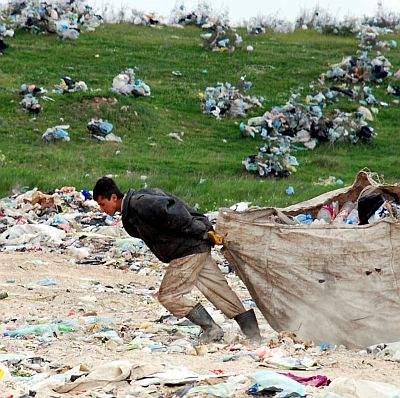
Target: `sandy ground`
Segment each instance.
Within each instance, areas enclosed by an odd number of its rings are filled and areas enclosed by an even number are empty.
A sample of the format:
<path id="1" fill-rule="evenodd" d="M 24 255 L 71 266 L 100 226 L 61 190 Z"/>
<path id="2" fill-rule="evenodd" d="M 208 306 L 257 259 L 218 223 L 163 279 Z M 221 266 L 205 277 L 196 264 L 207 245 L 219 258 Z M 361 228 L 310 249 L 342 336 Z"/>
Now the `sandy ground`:
<path id="1" fill-rule="evenodd" d="M 244 352 L 227 350 L 227 343 L 209 345 L 203 356 L 192 353 L 145 352 L 139 349 L 129 350 L 125 349 L 136 332 L 150 333 L 154 331 L 151 326 L 146 330 L 144 323 L 154 321 L 166 312 L 152 295 L 158 288 L 162 275 L 162 266 L 149 275 L 98 265 L 79 265 L 65 255 L 34 253 L 0 253 L 0 291 L 6 291 L 9 297 L 0 301 L 0 334 L 19 327 L 46 322 L 81 320 L 90 315 L 110 318 L 114 321 L 110 328 L 120 333 L 123 339 L 123 344 L 106 344 L 104 340 L 89 338 L 90 334 L 99 330 L 97 325 L 86 326 L 76 332 L 62 334 L 42 343 L 35 335 L 22 338 L 0 337 L 0 353 L 31 354 L 42 358 L 54 368 L 67 369 L 83 363 L 89 367 L 119 359 L 126 359 L 135 364 L 149 363 L 182 366 L 199 373 L 208 373 L 212 370 L 219 369 L 227 373 L 241 371 L 258 371 L 264 368 L 249 355 L 241 355 L 238 360 L 223 361 L 227 356 Z M 322 352 L 315 350 L 314 355 L 321 367 L 318 371 L 293 372 L 305 376 L 322 373 L 332 379 L 342 376 L 392 383 L 400 387 L 400 364 L 373 358 L 373 355 L 361 356 L 357 352 L 342 349 L 334 351 Z M 152 340 L 168 345 L 181 338 L 194 342 L 196 338 L 180 333 L 170 334 L 157 330 Z M 257 314 L 263 336 L 268 339 L 275 335 L 257 309 Z M 224 321 L 228 341 L 233 340 L 238 330 L 234 322 Z M 236 277 L 229 278 L 242 299 L 250 298 L 246 290 L 242 288 Z M 37 282 L 46 278 L 55 280 L 58 285 L 42 286 Z M 249 352 L 256 348 L 242 341 Z"/>

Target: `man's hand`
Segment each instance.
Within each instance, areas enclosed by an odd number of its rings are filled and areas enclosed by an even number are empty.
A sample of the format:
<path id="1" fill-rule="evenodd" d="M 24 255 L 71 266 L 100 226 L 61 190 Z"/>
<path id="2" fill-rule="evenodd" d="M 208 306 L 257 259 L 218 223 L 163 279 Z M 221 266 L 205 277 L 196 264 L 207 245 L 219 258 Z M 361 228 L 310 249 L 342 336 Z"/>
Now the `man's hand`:
<path id="1" fill-rule="evenodd" d="M 212 231 L 208 231 L 207 236 L 207 240 L 213 245 L 211 246 L 218 245 L 223 245 L 224 241 L 224 237 L 222 236 L 217 235 L 215 232 L 215 231 L 210 230 Z"/>

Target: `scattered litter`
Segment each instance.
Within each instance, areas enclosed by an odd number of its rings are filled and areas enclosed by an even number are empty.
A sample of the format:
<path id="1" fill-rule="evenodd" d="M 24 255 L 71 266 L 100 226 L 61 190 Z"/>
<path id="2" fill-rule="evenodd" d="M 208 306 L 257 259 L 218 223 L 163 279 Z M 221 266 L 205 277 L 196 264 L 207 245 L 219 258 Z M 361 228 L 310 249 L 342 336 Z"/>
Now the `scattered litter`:
<path id="1" fill-rule="evenodd" d="M 312 376 L 308 377 L 303 377 L 290 373 L 281 373 L 284 375 L 300 383 L 301 384 L 316 387 L 323 387 L 328 386 L 332 382 L 331 381 L 328 377 L 321 375 Z"/>
<path id="2" fill-rule="evenodd" d="M 373 354 L 377 358 L 383 359 L 389 361 L 396 362 L 400 362 L 400 342 L 394 342 L 392 343 L 382 343 L 370 346 L 363 350 L 359 352 L 360 355 Z"/>
<path id="3" fill-rule="evenodd" d="M 302 358 L 282 357 L 273 357 L 268 359 L 263 362 L 268 366 L 281 369 L 302 370 L 315 370 L 321 368 L 317 364 L 315 360 L 307 357 Z"/>
<path id="4" fill-rule="evenodd" d="M 290 186 L 285 190 L 287 191 L 285 191 L 287 195 L 293 195 L 295 192 L 293 187 L 291 186 Z"/>
<path id="5" fill-rule="evenodd" d="M 332 185 L 342 185 L 344 184 L 343 180 L 334 176 L 329 176 L 325 178 L 323 177 L 319 177 L 317 182 L 312 183 L 315 185 L 329 186 Z"/>
<path id="6" fill-rule="evenodd" d="M 184 136 L 184 132 L 178 133 L 176 132 L 172 132 L 168 134 L 168 136 L 177 140 L 181 142 L 183 142 L 183 141 L 182 137 Z"/>
<path id="7" fill-rule="evenodd" d="M 62 284 L 58 281 L 57 280 L 46 277 L 36 282 L 37 285 L 44 286 L 54 286 Z"/>
<path id="8" fill-rule="evenodd" d="M 390 384 L 367 380 L 356 380 L 352 378 L 344 377 L 338 377 L 332 381 L 332 383 L 324 390 L 324 394 L 320 395 L 316 395 L 316 397 L 323 397 L 328 398 L 333 397 L 341 397 L 364 398 L 394 398 L 400 395 L 400 388 Z"/>

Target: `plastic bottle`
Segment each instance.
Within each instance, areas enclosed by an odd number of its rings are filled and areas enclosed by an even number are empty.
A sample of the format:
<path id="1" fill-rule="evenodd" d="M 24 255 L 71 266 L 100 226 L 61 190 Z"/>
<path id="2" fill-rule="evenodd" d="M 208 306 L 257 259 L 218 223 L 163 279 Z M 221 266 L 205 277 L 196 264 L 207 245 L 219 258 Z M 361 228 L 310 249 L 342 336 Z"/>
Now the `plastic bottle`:
<path id="1" fill-rule="evenodd" d="M 333 201 L 331 204 L 331 206 L 333 210 L 332 216 L 332 220 L 334 220 L 339 212 L 339 206 L 338 201 Z"/>
<path id="2" fill-rule="evenodd" d="M 355 207 L 349 214 L 345 221 L 348 224 L 359 224 L 359 220 L 358 211 Z"/>
<path id="3" fill-rule="evenodd" d="M 60 324 L 38 324 L 40 325 L 29 326 L 24 328 L 20 328 L 14 331 L 4 333 L 5 336 L 16 337 L 21 337 L 29 335 L 52 335 L 55 333 L 62 333 L 71 332 L 75 330 L 71 327 L 66 325 Z"/>
<path id="4" fill-rule="evenodd" d="M 336 217 L 333 221 L 333 223 L 341 223 L 345 222 L 346 218 L 348 217 L 350 213 L 355 207 L 354 203 L 350 201 L 348 201 L 343 205 Z"/>
<path id="5" fill-rule="evenodd" d="M 313 221 L 312 215 L 310 214 L 303 214 L 301 213 L 294 217 L 294 221 L 298 224 L 307 224 L 307 225 L 312 223 Z"/>
<path id="6" fill-rule="evenodd" d="M 319 220 L 323 220 L 328 224 L 330 224 L 332 220 L 333 210 L 333 208 L 325 205 L 321 207 L 317 215 L 317 219 Z"/>
<path id="7" fill-rule="evenodd" d="M 14 331 L 5 333 L 5 335 L 9 335 L 11 337 L 20 337 L 30 335 L 42 335 L 47 334 L 51 335 L 55 332 L 58 332 L 58 329 L 56 325 L 52 324 L 38 324 L 40 325 L 29 326 L 24 328 L 20 328 Z"/>

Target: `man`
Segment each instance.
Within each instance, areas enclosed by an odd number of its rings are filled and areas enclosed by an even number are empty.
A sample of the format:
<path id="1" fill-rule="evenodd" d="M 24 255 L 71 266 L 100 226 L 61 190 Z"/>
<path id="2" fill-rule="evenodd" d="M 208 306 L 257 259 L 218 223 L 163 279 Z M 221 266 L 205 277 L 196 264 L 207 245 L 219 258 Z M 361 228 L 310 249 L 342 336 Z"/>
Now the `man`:
<path id="1" fill-rule="evenodd" d="M 123 226 L 129 235 L 143 240 L 149 248 L 162 262 L 169 263 L 159 290 L 158 297 L 161 304 L 177 317 L 185 317 L 203 329 L 199 339 L 202 344 L 222 339 L 223 331 L 213 320 L 211 316 L 200 303 L 195 304 L 186 296 L 195 285 L 215 307 L 219 309 L 229 318 L 234 318 L 247 338 L 256 341 L 261 339 L 257 321 L 253 309 L 246 311 L 238 297 L 229 286 L 223 275 L 211 255 L 211 248 L 218 241 L 213 228 L 206 216 L 198 213 L 178 198 L 159 189 L 143 189 L 138 191 L 130 190 L 124 195 L 111 178 L 103 177 L 97 181 L 93 191 L 93 197 L 104 212 L 110 215 L 121 212 Z"/>

